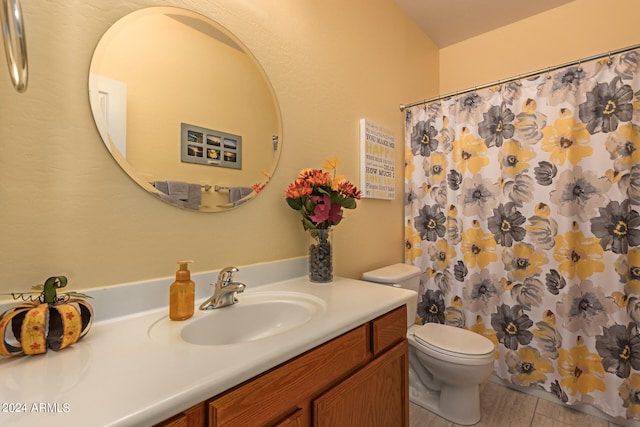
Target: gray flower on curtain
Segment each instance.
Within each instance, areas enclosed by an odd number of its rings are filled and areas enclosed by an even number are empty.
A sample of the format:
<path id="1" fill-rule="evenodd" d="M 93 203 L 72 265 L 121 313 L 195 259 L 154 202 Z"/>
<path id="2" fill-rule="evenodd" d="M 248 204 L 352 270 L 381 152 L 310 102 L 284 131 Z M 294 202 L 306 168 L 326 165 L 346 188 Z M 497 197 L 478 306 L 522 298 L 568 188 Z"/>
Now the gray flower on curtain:
<path id="1" fill-rule="evenodd" d="M 555 326 L 556 326 L 555 314 L 550 310 L 545 310 L 543 316 L 542 320 L 536 323 L 536 328 L 533 332 L 535 342 L 543 357 L 553 359 L 558 359 L 559 355 L 558 349 L 562 346 L 562 336 Z"/>
<path id="2" fill-rule="evenodd" d="M 640 164 L 636 164 L 631 167 L 630 173 L 625 175 L 621 178 L 619 182 L 619 186 L 622 192 L 626 194 L 630 201 L 634 205 L 640 205 Z"/>
<path id="3" fill-rule="evenodd" d="M 620 121 L 624 122 L 631 120 L 633 113 L 633 106 L 631 102 L 633 99 L 633 89 L 628 85 L 619 86 L 620 80 L 616 78 L 609 83 L 601 83 L 596 85 L 594 89 L 586 94 L 587 100 L 583 103 L 579 105 L 579 117 L 584 122 L 589 133 L 593 135 L 598 132 L 602 132 L 606 133 L 616 130 Z"/>
<path id="4" fill-rule="evenodd" d="M 461 96 L 455 100 L 454 104 L 451 105 L 450 110 L 452 116 L 456 117 L 459 123 L 474 121 L 472 122 L 479 121 L 487 107 L 486 101 L 475 92 L 472 92 Z"/>
<path id="5" fill-rule="evenodd" d="M 551 384 L 550 389 L 551 387 L 551 392 L 557 396 L 561 401 L 565 403 L 568 402 L 568 397 L 566 393 L 564 392 L 557 379 L 556 379 L 554 383 Z"/>
<path id="6" fill-rule="evenodd" d="M 606 208 L 599 208 L 600 217 L 591 218 L 591 230 L 594 235 L 599 238 L 601 247 L 605 250 L 610 250 L 615 253 L 620 254 L 627 254 L 629 246 L 636 246 L 640 245 L 640 219 L 640 215 L 636 211 L 631 209 L 629 200 L 624 200 L 621 204 L 616 201 L 610 201 Z"/>
<path id="7" fill-rule="evenodd" d="M 432 290 L 428 289 L 423 295 L 418 307 L 418 316 L 422 319 L 423 323 L 439 323 L 444 324 L 445 320 L 445 311 L 444 294 L 439 290 Z"/>
<path id="8" fill-rule="evenodd" d="M 516 120 L 514 124 L 515 130 L 515 139 L 530 144 L 535 144 L 543 138 L 542 130 L 547 124 L 547 116 L 536 110 L 537 110 L 537 104 L 535 100 L 528 98 L 522 103 L 522 112 L 516 115 Z"/>
<path id="9" fill-rule="evenodd" d="M 544 161 L 539 162 L 537 167 L 534 168 L 535 177 L 538 184 L 544 186 L 548 186 L 552 184 L 555 177 L 557 173 L 557 167 L 553 164 L 549 162 Z"/>
<path id="10" fill-rule="evenodd" d="M 617 60 L 615 66 L 615 70 L 618 75 L 623 79 L 632 79 L 634 75 L 638 73 L 640 66 L 640 53 L 637 51 L 633 51 L 625 54 L 620 55 Z"/>
<path id="11" fill-rule="evenodd" d="M 496 312 L 491 314 L 491 324 L 496 333 L 499 342 L 503 343 L 506 348 L 516 351 L 519 345 L 527 345 L 532 341 L 533 335 L 528 329 L 533 326 L 533 322 L 524 312 L 521 306 L 517 305 L 510 307 L 505 304 L 501 304 L 498 308 Z"/>
<path id="12" fill-rule="evenodd" d="M 555 244 L 555 239 L 558 229 L 558 223 L 551 216 L 551 212 L 549 206 L 542 202 L 535 204 L 534 215 L 528 218 L 528 223 L 525 227 L 529 241 L 536 245 L 538 249 L 547 250 L 552 249 Z"/>
<path id="13" fill-rule="evenodd" d="M 566 280 L 559 274 L 557 270 L 551 268 L 550 272 L 545 275 L 545 281 L 548 291 L 554 295 L 558 295 L 560 290 L 566 286 Z"/>
<path id="14" fill-rule="evenodd" d="M 524 310 L 531 310 L 532 307 L 541 307 L 544 291 L 544 287 L 541 281 L 536 277 L 527 277 L 523 282 L 515 283 L 510 291 L 512 298 L 520 304 L 521 304 Z"/>
<path id="15" fill-rule="evenodd" d="M 475 174 L 472 178 L 466 179 L 463 183 L 459 197 L 458 202 L 462 207 L 462 211 L 465 216 L 477 216 L 483 219 L 488 217 L 497 204 L 496 196 L 499 189 L 497 185 L 493 183 L 488 179 L 484 179 L 481 174 Z"/>
<path id="16" fill-rule="evenodd" d="M 446 216 L 441 212 L 440 207 L 436 205 L 432 206 L 427 205 L 419 210 L 418 215 L 414 219 L 414 226 L 419 233 L 422 240 L 436 241 L 439 236 L 441 238 L 445 236 L 446 229 L 445 225 L 447 221 Z"/>
<path id="17" fill-rule="evenodd" d="M 494 234 L 496 243 L 506 247 L 511 247 L 514 241 L 522 241 L 526 235 L 526 231 L 521 225 L 525 223 L 526 219 L 521 213 L 517 211 L 514 203 L 509 202 L 505 204 L 500 204 L 497 209 L 493 209 L 494 215 L 488 219 L 488 229 Z"/>
<path id="18" fill-rule="evenodd" d="M 484 119 L 478 126 L 478 133 L 484 140 L 487 147 L 493 147 L 491 146 L 502 147 L 503 141 L 513 137 L 515 129 L 514 125 L 512 123 L 516 117 L 509 108 L 504 108 L 501 106 L 492 106 L 487 113 L 483 114 Z"/>
<path id="19" fill-rule="evenodd" d="M 529 176 L 523 173 L 518 175 L 512 180 L 503 181 L 503 191 L 507 196 L 516 206 L 521 207 L 526 203 L 532 201 L 535 187 L 534 184 L 534 180 Z"/>
<path id="20" fill-rule="evenodd" d="M 599 354 L 602 358 L 602 364 L 607 372 L 614 373 L 620 378 L 629 378 L 632 368 L 635 370 L 640 370 L 640 337 L 635 323 L 629 323 L 627 327 L 617 324 L 610 327 L 603 328 L 603 334 L 596 337 L 596 348 Z"/>
<path id="21" fill-rule="evenodd" d="M 609 316 L 618 310 L 615 303 L 609 298 L 605 294 L 603 289 L 594 285 L 592 281 L 588 280 L 583 280 L 578 284 L 572 285 L 569 290 L 556 305 L 556 311 L 564 320 L 563 326 L 569 331 L 575 333 L 583 332 L 586 336 L 595 336 L 601 333 L 602 328 L 609 323 Z"/>
<path id="22" fill-rule="evenodd" d="M 609 133 L 605 142 L 606 149 L 610 154 L 612 160 L 614 160 L 614 167 L 615 171 L 628 171 L 632 166 L 640 163 L 640 127 L 632 123 L 627 123 L 619 127 L 617 131 Z"/>
<path id="23" fill-rule="evenodd" d="M 605 196 L 611 185 L 608 180 L 601 179 L 597 175 L 590 171 L 584 171 L 582 167 L 577 166 L 573 169 L 566 170 L 560 175 L 556 184 L 556 188 L 550 192 L 550 201 L 559 207 L 558 212 L 560 215 L 571 218 L 577 216 L 580 221 L 587 221 L 596 214 L 598 207 L 604 205 L 606 200 Z"/>
<path id="24" fill-rule="evenodd" d="M 438 144 L 437 136 L 438 132 L 434 126 L 432 120 L 426 121 L 419 121 L 413 128 L 411 135 L 411 149 L 413 154 L 427 157 L 438 148 Z"/>
<path id="25" fill-rule="evenodd" d="M 582 66 L 573 66 L 557 72 L 552 75 L 547 76 L 543 81 L 539 88 L 539 94 L 547 98 L 550 105 L 554 106 L 566 101 L 568 99 L 575 98 L 580 91 L 581 86 L 587 79 L 587 74 Z"/>
<path id="26" fill-rule="evenodd" d="M 461 173 L 453 169 L 452 169 L 448 175 L 447 176 L 447 182 L 450 189 L 455 191 L 459 189 L 461 184 L 463 180 L 463 177 Z"/>
<path id="27" fill-rule="evenodd" d="M 494 311 L 499 303 L 504 289 L 499 285 L 499 281 L 498 277 L 487 269 L 483 269 L 471 275 L 465 285 L 463 291 L 463 303 L 467 309 L 473 312 L 480 312 L 487 316 Z"/>
<path id="28" fill-rule="evenodd" d="M 468 273 L 468 270 L 463 261 L 460 260 L 459 259 L 454 267 L 454 276 L 456 280 L 460 282 L 464 282 L 465 278 Z"/>

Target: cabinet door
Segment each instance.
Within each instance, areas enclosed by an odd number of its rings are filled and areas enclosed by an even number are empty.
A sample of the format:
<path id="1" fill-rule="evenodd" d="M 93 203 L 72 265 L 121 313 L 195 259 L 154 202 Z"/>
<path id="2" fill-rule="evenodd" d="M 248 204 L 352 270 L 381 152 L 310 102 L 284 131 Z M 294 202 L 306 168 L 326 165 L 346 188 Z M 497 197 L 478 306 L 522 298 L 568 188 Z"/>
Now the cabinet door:
<path id="1" fill-rule="evenodd" d="M 408 346 L 406 339 L 394 347 L 318 398 L 313 401 L 313 427 L 381 427 L 408 426 L 409 414 L 408 381 Z"/>
<path id="2" fill-rule="evenodd" d="M 369 329 L 367 324 L 342 335 L 318 347 L 243 384 L 236 388 L 209 401 L 209 422 L 211 427 L 257 427 L 278 425 L 280 421 L 294 410 L 301 409 L 302 417 L 291 425 L 308 425 L 310 421 L 310 400 L 325 390 L 337 383 L 359 367 L 364 365 L 371 357 L 368 347 Z"/>

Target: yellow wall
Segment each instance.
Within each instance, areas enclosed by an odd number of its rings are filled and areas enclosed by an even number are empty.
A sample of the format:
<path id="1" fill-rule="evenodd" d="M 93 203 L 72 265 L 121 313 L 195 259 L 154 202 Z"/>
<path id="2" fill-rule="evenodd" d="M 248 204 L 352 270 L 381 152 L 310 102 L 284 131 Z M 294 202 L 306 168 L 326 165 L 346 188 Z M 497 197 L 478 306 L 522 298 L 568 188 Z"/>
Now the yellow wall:
<path id="1" fill-rule="evenodd" d="M 178 259 L 194 259 L 193 272 L 306 255 L 307 246 L 298 215 L 285 204 L 282 193 L 302 167 L 321 167 L 325 157 L 338 156 L 342 161 L 339 171 L 357 183 L 359 155 L 358 120 L 364 117 L 393 130 L 401 147 L 404 119 L 397 106 L 414 98 L 438 94 L 438 51 L 392 0 L 208 0 L 167 0 L 162 5 L 184 5 L 221 23 L 242 40 L 256 56 L 270 78 L 282 109 L 284 154 L 270 184 L 256 199 L 234 211 L 205 214 L 176 209 L 154 198 L 129 179 L 109 155 L 95 127 L 88 101 L 88 72 L 93 49 L 109 26 L 129 12 L 160 3 L 153 0 L 77 0 L 53 1 L 23 0 L 31 71 L 27 94 L 19 94 L 12 89 L 4 65 L 0 72 L 0 292 L 23 291 L 52 275 L 68 275 L 71 288 L 84 289 L 172 275 Z M 403 260 L 403 173 L 397 173 L 395 201 L 363 200 L 356 211 L 347 211 L 345 220 L 336 229 L 336 273 L 357 278 L 364 270 Z M 402 171 L 403 149 L 396 151 L 396 170 Z"/>
<path id="2" fill-rule="evenodd" d="M 574 0 L 573 2 L 442 49 L 440 53 L 440 94 L 446 94 L 562 64 L 640 43 L 640 29 L 638 23 L 640 12 L 640 2 L 636 0 Z"/>

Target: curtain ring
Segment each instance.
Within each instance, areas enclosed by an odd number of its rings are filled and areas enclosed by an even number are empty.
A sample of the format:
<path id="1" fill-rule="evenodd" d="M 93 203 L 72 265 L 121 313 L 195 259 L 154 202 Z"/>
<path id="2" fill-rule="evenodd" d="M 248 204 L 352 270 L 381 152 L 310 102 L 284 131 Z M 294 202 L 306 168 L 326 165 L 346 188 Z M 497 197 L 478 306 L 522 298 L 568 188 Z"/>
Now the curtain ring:
<path id="1" fill-rule="evenodd" d="M 611 56 L 611 52 L 609 52 L 608 55 L 607 65 L 611 66 L 613 62 Z"/>

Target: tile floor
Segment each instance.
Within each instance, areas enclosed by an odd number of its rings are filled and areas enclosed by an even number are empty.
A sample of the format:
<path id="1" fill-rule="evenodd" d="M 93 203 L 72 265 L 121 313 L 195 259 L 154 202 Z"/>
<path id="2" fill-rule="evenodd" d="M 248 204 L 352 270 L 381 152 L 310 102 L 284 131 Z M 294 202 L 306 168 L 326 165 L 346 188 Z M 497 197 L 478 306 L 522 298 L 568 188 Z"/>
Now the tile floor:
<path id="1" fill-rule="evenodd" d="M 489 381 L 481 386 L 481 407 L 482 417 L 479 423 L 475 424 L 476 427 L 572 427 L 576 426 L 585 427 L 618 427 L 618 425 L 596 416 L 587 414 L 553 402 L 509 388 L 494 382 Z M 458 426 L 412 403 L 410 403 L 410 427 L 454 427 Z"/>

